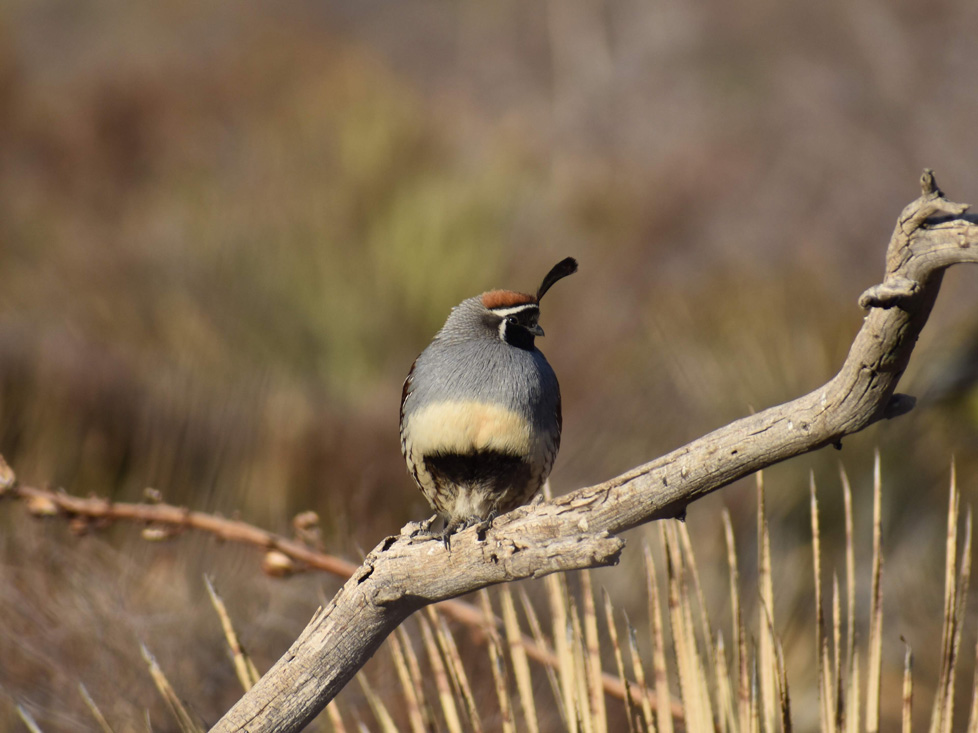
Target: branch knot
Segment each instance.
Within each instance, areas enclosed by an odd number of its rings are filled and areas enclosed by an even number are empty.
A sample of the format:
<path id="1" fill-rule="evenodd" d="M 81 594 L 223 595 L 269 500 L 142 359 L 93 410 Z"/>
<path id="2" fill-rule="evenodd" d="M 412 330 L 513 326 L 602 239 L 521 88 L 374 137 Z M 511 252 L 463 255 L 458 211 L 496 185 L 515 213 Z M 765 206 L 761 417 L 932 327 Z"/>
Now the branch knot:
<path id="1" fill-rule="evenodd" d="M 861 308 L 865 309 L 872 308 L 881 308 L 886 309 L 898 306 L 911 298 L 919 292 L 921 286 L 915 281 L 900 275 L 888 275 L 883 283 L 872 286 L 861 295 L 858 302 Z"/>

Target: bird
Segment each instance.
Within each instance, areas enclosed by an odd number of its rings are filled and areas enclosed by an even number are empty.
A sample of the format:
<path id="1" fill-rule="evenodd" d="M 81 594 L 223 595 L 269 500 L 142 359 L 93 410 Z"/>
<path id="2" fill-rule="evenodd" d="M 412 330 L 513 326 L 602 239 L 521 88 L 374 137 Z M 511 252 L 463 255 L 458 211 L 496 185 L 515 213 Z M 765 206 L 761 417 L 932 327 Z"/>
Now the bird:
<path id="1" fill-rule="evenodd" d="M 440 536 L 448 550 L 452 534 L 475 524 L 487 530 L 494 518 L 532 500 L 549 476 L 559 448 L 562 428 L 561 399 L 558 378 L 534 340 L 545 335 L 538 322 L 541 299 L 556 282 L 576 272 L 579 263 L 569 256 L 550 269 L 534 295 L 507 290 L 492 290 L 464 300 L 452 309 L 444 325 L 412 364 L 403 386 L 400 410 L 400 441 L 407 468 L 432 508 L 445 519 L 444 529 Z"/>

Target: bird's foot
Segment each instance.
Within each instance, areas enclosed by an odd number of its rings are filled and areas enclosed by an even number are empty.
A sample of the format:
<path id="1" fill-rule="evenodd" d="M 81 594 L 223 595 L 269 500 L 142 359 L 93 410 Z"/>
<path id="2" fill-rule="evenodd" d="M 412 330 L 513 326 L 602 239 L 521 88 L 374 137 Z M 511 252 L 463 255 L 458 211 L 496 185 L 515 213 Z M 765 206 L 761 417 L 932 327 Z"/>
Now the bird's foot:
<path id="1" fill-rule="evenodd" d="M 446 550 L 447 551 L 451 551 L 451 536 L 457 532 L 467 527 L 467 522 L 464 520 L 455 519 L 447 522 L 445 527 L 440 536 Z"/>
<path id="2" fill-rule="evenodd" d="M 475 518 L 476 525 L 477 539 L 484 542 L 486 534 L 491 527 L 494 520 L 498 515 L 497 511 L 492 510 L 485 519 L 481 519 Z"/>
<path id="3" fill-rule="evenodd" d="M 450 544 L 451 536 L 461 531 L 470 527 L 475 527 L 477 532 L 477 537 L 479 541 L 484 540 L 485 534 L 491 526 L 492 522 L 498 514 L 493 510 L 488 516 L 484 518 L 477 515 L 471 516 L 464 519 L 453 519 L 447 522 L 446 526 L 441 535 L 441 537 L 446 549 L 450 551 Z"/>

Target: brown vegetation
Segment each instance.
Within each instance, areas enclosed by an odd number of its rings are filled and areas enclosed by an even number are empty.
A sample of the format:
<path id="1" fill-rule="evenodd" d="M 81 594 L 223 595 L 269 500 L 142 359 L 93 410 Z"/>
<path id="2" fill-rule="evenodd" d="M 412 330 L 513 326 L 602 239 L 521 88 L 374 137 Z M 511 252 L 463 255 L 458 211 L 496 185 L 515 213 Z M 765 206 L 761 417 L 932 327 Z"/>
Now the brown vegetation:
<path id="1" fill-rule="evenodd" d="M 530 289 L 526 275 L 571 252 L 583 263 L 575 291 L 555 293 L 544 319 L 545 349 L 566 395 L 564 445 L 552 479 L 558 494 L 605 478 L 744 414 L 804 392 L 834 372 L 859 325 L 853 299 L 880 278 L 877 250 L 922 166 L 934 166 L 948 189 L 966 199 L 978 191 L 972 148 L 978 117 L 972 2 L 775 4 L 745 8 L 727 3 L 502 3 L 449 6 L 432 2 L 221 5 L 165 2 L 64 7 L 45 1 L 12 0 L 0 10 L 0 451 L 23 479 L 134 504 L 153 486 L 170 502 L 286 534 L 297 511 L 316 510 L 325 548 L 350 560 L 428 509 L 407 478 L 397 449 L 396 410 L 401 378 L 454 302 L 491 287 Z M 264 578 L 252 551 L 188 534 L 175 542 L 149 544 L 121 526 L 75 538 L 59 523 L 36 523 L 4 503 L 0 528 L 0 728 L 20 727 L 13 700 L 31 712 L 45 731 L 92 725 L 90 711 L 73 691 L 81 681 L 114 726 L 171 725 L 138 651 L 142 641 L 203 718 L 214 721 L 240 694 L 201 577 L 211 574 L 258 669 L 267 669 L 337 586 L 320 575 Z M 887 489 L 881 528 L 887 556 L 883 687 L 899 688 L 906 637 L 915 650 L 915 699 L 930 700 L 940 676 L 944 494 L 951 455 L 958 461 L 963 505 L 974 502 L 978 416 L 974 363 L 976 282 L 952 275 L 900 389 L 922 398 L 912 419 L 876 427 L 844 444 L 857 516 L 869 516 L 872 447 L 880 446 Z M 811 472 L 822 486 L 834 486 L 839 455 L 825 450 L 767 475 L 781 489 L 768 499 L 778 624 L 798 728 L 815 709 L 807 488 Z M 720 506 L 728 506 L 742 557 L 753 555 L 751 486 L 703 501 L 687 518 L 706 598 L 718 625 L 730 629 Z M 626 558 L 621 568 L 592 576 L 633 619 L 647 606 L 635 583 L 642 560 Z M 844 508 L 838 492 L 828 491 L 821 504 L 825 573 L 843 565 Z M 400 688 L 389 660 L 364 671 L 375 693 Z M 372 723 L 365 694 L 351 685 L 339 703 Z M 744 614 L 756 612 L 757 595 L 746 593 Z"/>

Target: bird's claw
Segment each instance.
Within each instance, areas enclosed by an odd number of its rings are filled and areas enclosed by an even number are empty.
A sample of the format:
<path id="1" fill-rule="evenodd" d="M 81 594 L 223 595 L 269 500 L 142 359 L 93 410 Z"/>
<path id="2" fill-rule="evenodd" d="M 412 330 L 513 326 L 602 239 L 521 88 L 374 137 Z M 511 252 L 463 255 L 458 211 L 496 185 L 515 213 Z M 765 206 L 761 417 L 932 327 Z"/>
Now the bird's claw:
<path id="1" fill-rule="evenodd" d="M 476 528 L 477 538 L 480 541 L 484 541 L 486 534 L 491 527 L 493 522 L 497 515 L 497 511 L 491 511 L 485 519 L 477 520 Z"/>
<path id="2" fill-rule="evenodd" d="M 440 537 L 447 551 L 450 551 L 451 536 L 470 527 L 475 527 L 478 541 L 484 541 L 486 532 L 491 528 L 492 522 L 497 516 L 497 512 L 493 511 L 486 517 L 472 516 L 465 519 L 455 519 L 448 522 Z"/>

